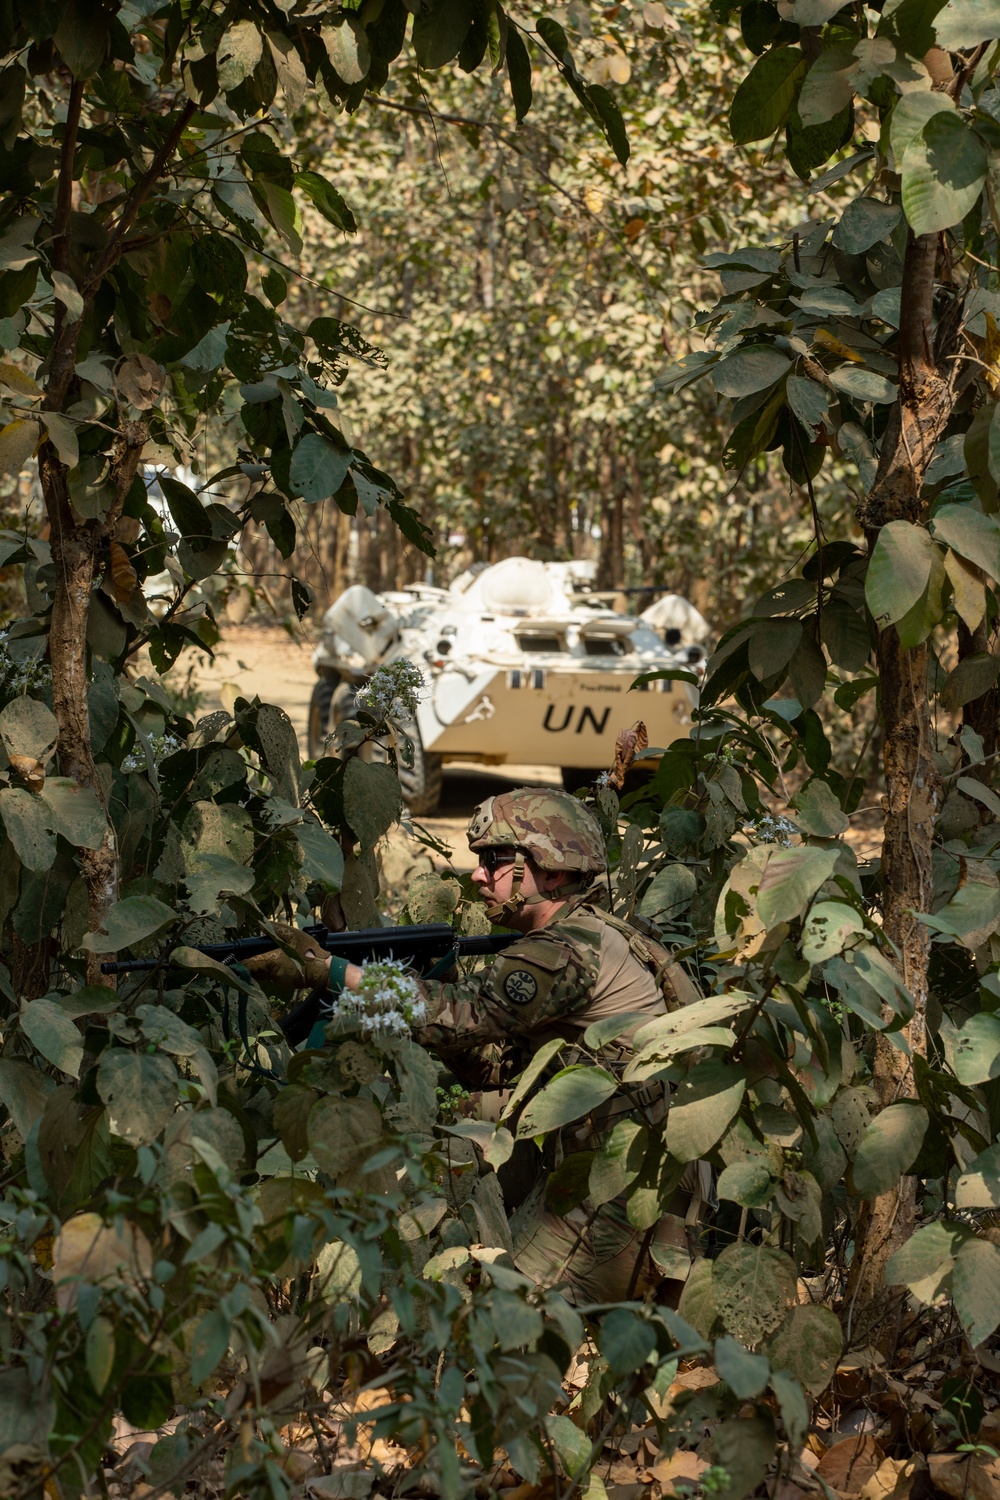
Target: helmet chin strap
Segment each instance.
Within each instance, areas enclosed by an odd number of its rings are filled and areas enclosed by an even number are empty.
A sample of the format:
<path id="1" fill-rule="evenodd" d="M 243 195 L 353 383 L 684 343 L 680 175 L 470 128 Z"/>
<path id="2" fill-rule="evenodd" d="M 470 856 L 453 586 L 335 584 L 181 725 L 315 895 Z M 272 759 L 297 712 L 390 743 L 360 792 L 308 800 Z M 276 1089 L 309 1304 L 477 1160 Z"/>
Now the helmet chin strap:
<path id="1" fill-rule="evenodd" d="M 491 922 L 503 925 L 504 917 L 515 916 L 523 907 L 553 901 L 560 902 L 581 888 L 579 883 L 564 884 L 549 892 L 539 892 L 533 895 L 526 895 L 521 889 L 525 868 L 525 855 L 523 850 L 516 849 L 510 895 L 504 902 L 487 904 L 485 908 L 486 914 Z"/>

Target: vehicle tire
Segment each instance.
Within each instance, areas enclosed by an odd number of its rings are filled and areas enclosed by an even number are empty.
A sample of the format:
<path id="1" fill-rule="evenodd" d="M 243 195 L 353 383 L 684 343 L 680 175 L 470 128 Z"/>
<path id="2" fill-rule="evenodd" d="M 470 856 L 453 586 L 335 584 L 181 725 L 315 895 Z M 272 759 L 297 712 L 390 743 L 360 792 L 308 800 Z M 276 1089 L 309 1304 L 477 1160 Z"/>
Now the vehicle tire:
<path id="1" fill-rule="evenodd" d="M 563 789 L 567 792 L 573 794 L 582 789 L 592 787 L 600 773 L 597 769 L 589 768 L 561 767 L 561 773 Z"/>
<path id="2" fill-rule="evenodd" d="M 335 726 L 335 721 L 331 712 L 334 697 L 340 679 L 338 674 L 317 676 L 310 699 L 307 722 L 307 758 L 315 760 L 323 755 L 327 736 L 332 732 Z"/>
<path id="3" fill-rule="evenodd" d="M 402 757 L 398 759 L 397 770 L 405 805 L 413 816 L 425 816 L 434 812 L 440 804 L 443 778 L 443 756 L 424 750 L 417 724 L 412 723 L 406 726 L 413 745 L 413 766 L 403 765 Z"/>

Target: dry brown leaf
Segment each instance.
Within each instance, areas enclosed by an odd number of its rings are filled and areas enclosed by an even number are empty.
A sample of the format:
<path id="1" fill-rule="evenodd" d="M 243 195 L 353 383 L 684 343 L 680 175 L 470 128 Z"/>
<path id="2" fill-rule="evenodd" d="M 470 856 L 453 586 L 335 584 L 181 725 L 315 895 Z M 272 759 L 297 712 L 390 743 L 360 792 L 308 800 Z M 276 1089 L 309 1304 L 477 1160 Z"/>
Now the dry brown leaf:
<path id="1" fill-rule="evenodd" d="M 79 1283 L 96 1285 L 119 1284 L 149 1277 L 152 1273 L 154 1256 L 149 1242 L 137 1226 L 124 1221 L 112 1226 L 105 1225 L 100 1215 L 95 1213 L 81 1213 L 67 1220 L 54 1243 L 52 1276 L 58 1305 L 63 1312 L 75 1308 Z"/>
<path id="2" fill-rule="evenodd" d="M 8 757 L 11 771 L 28 791 L 36 794 L 42 791 L 45 781 L 44 764 L 32 755 L 12 754 Z"/>
<path id="3" fill-rule="evenodd" d="M 861 1500 L 908 1500 L 919 1477 L 927 1470 L 924 1460 L 911 1458 L 893 1459 L 889 1458 L 883 1462 L 861 1491 Z"/>
<path id="4" fill-rule="evenodd" d="M 125 361 L 119 369 L 117 379 L 119 391 L 132 406 L 139 410 L 148 410 L 154 406 L 165 383 L 165 372 L 153 359 L 144 354 L 136 354 Z"/>
<path id="5" fill-rule="evenodd" d="M 541 1495 L 543 1486 L 527 1482 L 523 1482 L 513 1488 L 498 1491 L 498 1495 L 504 1500 L 534 1500 Z"/>
<path id="6" fill-rule="evenodd" d="M 138 585 L 138 576 L 125 549 L 118 541 L 112 540 L 109 544 L 112 591 L 117 603 L 129 603 Z"/>
<path id="7" fill-rule="evenodd" d="M 927 1460 L 931 1481 L 940 1492 L 952 1500 L 996 1500 L 1000 1493 L 1000 1459 L 988 1460 L 980 1455 L 932 1454 Z"/>
<path id="8" fill-rule="evenodd" d="M 638 720 L 630 729 L 620 731 L 616 740 L 613 765 L 608 774 L 608 786 L 617 791 L 622 789 L 626 776 L 638 753 L 648 747 L 648 735 L 645 724 Z"/>
<path id="9" fill-rule="evenodd" d="M 883 1455 L 878 1443 L 868 1433 L 850 1437 L 834 1444 L 821 1459 L 815 1471 L 831 1488 L 838 1490 L 845 1496 L 857 1496 L 878 1470 L 883 1460 Z"/>
<path id="10" fill-rule="evenodd" d="M 713 1366 L 699 1367 L 680 1373 L 671 1385 L 668 1394 L 672 1395 L 682 1390 L 701 1389 L 718 1384 L 720 1377 Z"/>
<path id="11" fill-rule="evenodd" d="M 991 312 L 985 312 L 986 330 L 984 361 L 986 367 L 985 377 L 994 395 L 1000 395 L 1000 330 Z"/>
<path id="12" fill-rule="evenodd" d="M 709 1463 L 690 1450 L 682 1450 L 659 1462 L 649 1472 L 661 1484 L 664 1497 L 675 1496 L 679 1493 L 672 1481 L 677 1480 L 690 1482 L 681 1488 L 689 1489 L 691 1484 L 696 1484 L 705 1470 L 709 1467 Z"/>

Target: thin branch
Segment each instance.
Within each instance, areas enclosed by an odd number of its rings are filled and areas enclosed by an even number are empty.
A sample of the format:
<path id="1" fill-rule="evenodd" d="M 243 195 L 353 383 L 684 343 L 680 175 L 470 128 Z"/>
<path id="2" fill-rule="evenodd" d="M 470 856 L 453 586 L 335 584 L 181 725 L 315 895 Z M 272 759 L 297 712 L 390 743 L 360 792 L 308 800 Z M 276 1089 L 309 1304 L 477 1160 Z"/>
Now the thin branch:
<path id="1" fill-rule="evenodd" d="M 68 229 L 72 208 L 73 168 L 84 94 L 84 81 L 74 78 L 71 86 L 61 149 L 55 213 L 53 223 L 52 254 L 52 268 L 60 272 L 66 272 L 69 264 L 69 244 Z"/>

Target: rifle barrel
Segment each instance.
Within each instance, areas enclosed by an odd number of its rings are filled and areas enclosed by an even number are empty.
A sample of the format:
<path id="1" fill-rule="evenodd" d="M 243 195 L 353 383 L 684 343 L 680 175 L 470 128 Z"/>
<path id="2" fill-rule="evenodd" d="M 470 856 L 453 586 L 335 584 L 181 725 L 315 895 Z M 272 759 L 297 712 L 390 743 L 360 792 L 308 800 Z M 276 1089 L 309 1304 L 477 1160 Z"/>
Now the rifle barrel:
<path id="1" fill-rule="evenodd" d="M 304 929 L 330 954 L 356 961 L 374 958 L 396 958 L 404 962 L 412 963 L 454 951 L 460 956 L 476 956 L 498 953 L 513 942 L 516 934 L 497 934 L 469 936 L 458 934 L 446 923 L 427 923 L 408 926 L 362 929 L 335 933 L 321 926 Z M 221 943 L 197 945 L 195 950 L 217 961 L 241 960 L 271 951 L 277 945 L 268 935 L 262 935 Z M 169 964 L 170 950 L 158 957 L 102 962 L 101 973 L 149 972 Z"/>

